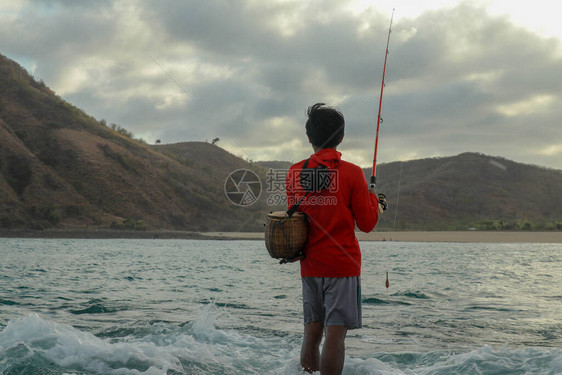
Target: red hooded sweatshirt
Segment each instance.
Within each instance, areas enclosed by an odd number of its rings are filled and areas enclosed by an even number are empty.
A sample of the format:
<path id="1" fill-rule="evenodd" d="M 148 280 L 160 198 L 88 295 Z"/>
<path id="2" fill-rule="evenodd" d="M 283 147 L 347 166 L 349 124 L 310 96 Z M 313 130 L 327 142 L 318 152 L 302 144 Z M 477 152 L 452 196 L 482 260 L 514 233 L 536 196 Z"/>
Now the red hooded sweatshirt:
<path id="1" fill-rule="evenodd" d="M 298 210 L 306 214 L 309 221 L 309 235 L 305 250 L 305 259 L 301 261 L 301 277 L 338 277 L 359 276 L 361 269 L 361 255 L 358 241 L 355 235 L 355 225 L 363 232 L 370 232 L 375 226 L 378 220 L 378 199 L 376 195 L 369 192 L 367 183 L 362 169 L 357 165 L 341 160 L 341 153 L 333 149 L 321 149 L 310 157 L 307 168 L 314 168 L 323 165 L 334 171 L 333 178 L 329 188 L 319 192 L 312 192 L 304 200 Z M 286 187 L 289 208 L 307 193 L 300 186 L 300 173 L 306 160 L 292 165 L 288 173 Z"/>

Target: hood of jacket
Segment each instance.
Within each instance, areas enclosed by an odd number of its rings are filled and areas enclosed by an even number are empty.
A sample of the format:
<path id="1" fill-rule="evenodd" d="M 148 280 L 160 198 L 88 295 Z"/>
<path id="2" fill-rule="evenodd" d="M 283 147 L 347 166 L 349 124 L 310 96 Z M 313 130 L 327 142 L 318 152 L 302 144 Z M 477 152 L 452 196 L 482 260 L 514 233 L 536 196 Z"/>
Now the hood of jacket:
<path id="1" fill-rule="evenodd" d="M 341 158 L 341 153 L 334 149 L 330 148 L 326 148 L 320 150 L 311 156 L 307 168 L 314 168 L 320 165 L 323 165 L 331 169 L 335 169 L 339 166 Z"/>

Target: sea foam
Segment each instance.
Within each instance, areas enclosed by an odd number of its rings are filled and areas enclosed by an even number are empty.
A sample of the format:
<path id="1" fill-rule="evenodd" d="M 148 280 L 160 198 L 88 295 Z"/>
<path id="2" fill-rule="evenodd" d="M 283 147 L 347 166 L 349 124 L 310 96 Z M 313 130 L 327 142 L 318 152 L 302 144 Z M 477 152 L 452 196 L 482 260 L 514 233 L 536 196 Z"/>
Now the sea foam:
<path id="1" fill-rule="evenodd" d="M 168 353 L 165 348 L 159 347 L 153 343 L 141 342 L 132 343 L 122 342 L 113 343 L 99 338 L 90 333 L 81 331 L 71 326 L 47 320 L 36 314 L 31 314 L 9 322 L 0 335 L 0 346 L 6 350 L 13 349 L 18 347 L 27 349 L 22 352 L 21 360 L 36 356 L 53 363 L 62 368 L 71 368 L 85 370 L 97 373 L 116 374 L 166 374 L 168 370 L 174 370 L 182 372 L 181 364 L 177 357 Z M 17 364 L 18 358 L 9 358 L 12 365 Z"/>
<path id="2" fill-rule="evenodd" d="M 216 329 L 216 321 L 223 313 L 215 306 L 212 304 L 201 307 L 195 320 L 184 325 L 174 325 L 167 323 L 158 323 L 139 329 L 140 335 L 133 334 L 117 338 L 101 338 L 67 324 L 52 321 L 37 314 L 32 314 L 9 321 L 0 334 L 0 373 L 11 371 L 23 363 L 41 368 L 46 362 L 57 368 L 99 374 L 212 374 L 265 373 L 273 369 L 280 369 L 296 357 L 295 343 L 291 345 L 279 338 L 258 337 L 236 331 Z"/>
<path id="3" fill-rule="evenodd" d="M 40 369 L 50 365 L 56 374 L 63 370 L 69 373 L 110 374 L 268 374 L 303 375 L 298 358 L 300 340 L 275 337 L 261 337 L 237 331 L 217 328 L 217 319 L 221 313 L 213 304 L 201 308 L 196 320 L 180 326 L 167 323 L 157 323 L 141 330 L 143 334 L 114 338 L 101 338 L 66 324 L 55 322 L 36 314 L 31 314 L 10 321 L 0 334 L 0 373 L 18 373 L 17 368 Z M 375 353 L 360 358 L 346 357 L 343 375 L 425 375 L 478 373 L 483 374 L 537 374 L 552 375 L 562 373 L 562 351 L 557 348 L 494 348 L 486 346 L 464 352 L 454 351 Z"/>

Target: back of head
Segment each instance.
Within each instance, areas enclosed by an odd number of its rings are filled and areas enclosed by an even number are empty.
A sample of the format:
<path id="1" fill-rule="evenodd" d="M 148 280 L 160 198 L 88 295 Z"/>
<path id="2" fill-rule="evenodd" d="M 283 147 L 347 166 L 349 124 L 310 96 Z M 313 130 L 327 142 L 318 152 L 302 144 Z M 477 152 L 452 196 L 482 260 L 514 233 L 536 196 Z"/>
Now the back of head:
<path id="1" fill-rule="evenodd" d="M 307 111 L 308 119 L 306 123 L 306 133 L 308 136 L 312 145 L 322 148 L 333 148 L 337 147 L 343 138 L 345 127 L 345 121 L 342 113 L 334 108 L 323 103 L 318 103 L 309 107 Z"/>

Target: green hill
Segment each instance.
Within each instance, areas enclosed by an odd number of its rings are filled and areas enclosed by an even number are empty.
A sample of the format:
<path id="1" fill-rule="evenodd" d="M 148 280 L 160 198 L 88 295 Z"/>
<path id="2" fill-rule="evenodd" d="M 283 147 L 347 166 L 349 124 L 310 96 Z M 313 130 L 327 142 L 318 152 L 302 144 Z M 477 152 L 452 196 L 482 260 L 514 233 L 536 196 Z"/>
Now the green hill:
<path id="1" fill-rule="evenodd" d="M 151 229 L 245 231 L 262 229 L 266 205 L 261 202 L 245 207 L 235 206 L 229 202 L 224 192 L 224 184 L 229 173 L 240 168 L 261 170 L 215 146 L 204 142 L 194 142 L 167 146 L 151 147 L 120 134 L 58 97 L 42 83 L 38 82 L 16 63 L 0 55 L 0 227 L 39 229 L 53 227 L 67 228 L 106 227 L 129 229 Z M 179 153 L 177 157 L 170 150 Z"/>

